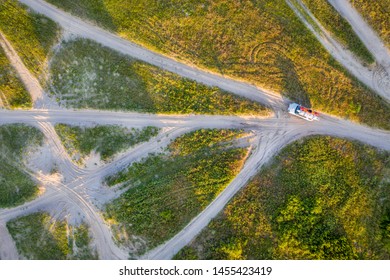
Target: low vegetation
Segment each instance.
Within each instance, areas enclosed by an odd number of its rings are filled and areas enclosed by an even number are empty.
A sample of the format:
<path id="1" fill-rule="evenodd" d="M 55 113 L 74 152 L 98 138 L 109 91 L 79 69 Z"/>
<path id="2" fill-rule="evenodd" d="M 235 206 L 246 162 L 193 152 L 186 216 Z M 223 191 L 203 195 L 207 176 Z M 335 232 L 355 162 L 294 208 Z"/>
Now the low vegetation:
<path id="1" fill-rule="evenodd" d="M 220 193 L 239 172 L 245 160 L 247 153 L 247 149 L 234 147 L 233 139 L 243 136 L 244 131 L 228 130 L 200 130 L 186 134 L 172 142 L 169 147 L 169 153 L 153 155 L 139 162 L 133 164 L 113 177 L 106 178 L 109 186 L 121 184 L 123 188 L 129 188 L 123 195 L 106 206 L 106 218 L 111 224 L 118 241 L 134 249 L 134 254 L 139 255 L 168 239 L 179 231 Z"/>
<path id="2" fill-rule="evenodd" d="M 390 22 L 389 18 L 390 10 L 390 0 L 351 0 L 351 2 L 354 6 L 365 18 L 373 28 L 373 29 L 377 31 L 386 44 L 389 49 L 390 47 Z"/>
<path id="3" fill-rule="evenodd" d="M 31 97 L 17 76 L 16 72 L 11 65 L 4 52 L 0 46 L 0 107 L 9 108 L 28 108 L 32 106 L 32 102 Z"/>
<path id="4" fill-rule="evenodd" d="M 198 66 L 212 70 L 225 75 L 244 80 L 281 93 L 302 104 L 325 112 L 386 129 L 390 129 L 390 105 L 356 80 L 330 56 L 284 1 L 266 0 L 199 0 L 182 0 L 178 6 L 176 1 L 139 0 L 81 0 L 76 2 L 68 0 L 48 0 L 52 3 L 77 15 L 85 16 L 126 38 L 148 47 Z"/>
<path id="5" fill-rule="evenodd" d="M 389 154 L 355 142 L 329 137 L 311 137 L 292 144 L 281 151 L 272 164 L 261 171 L 259 175 L 232 200 L 225 209 L 189 246 L 184 248 L 175 258 L 180 259 L 390 259 L 390 158 Z"/>
<path id="6" fill-rule="evenodd" d="M 7 223 L 7 227 L 16 244 L 17 249 L 20 254 L 27 259 L 40 260 L 55 260 L 78 259 L 97 259 L 97 253 L 90 248 L 91 239 L 88 228 L 84 223 L 77 227 L 69 225 L 66 221 L 59 221 L 55 220 L 48 214 L 44 212 L 40 212 L 12 220 Z"/>
<path id="7" fill-rule="evenodd" d="M 87 156 L 94 152 L 98 153 L 103 161 L 106 161 L 110 159 L 116 154 L 125 150 L 139 143 L 147 141 L 152 137 L 158 134 L 159 129 L 155 127 L 146 127 L 142 129 L 130 129 L 117 125 L 99 125 L 92 127 L 82 127 L 63 124 L 56 124 L 55 129 L 61 140 L 65 148 L 75 161 L 82 164 Z"/>
<path id="8" fill-rule="evenodd" d="M 331 32 L 336 38 L 338 40 L 364 62 L 368 64 L 374 63 L 375 61 L 372 55 L 365 46 L 353 30 L 350 24 L 325 0 L 301 0 L 310 10 L 313 14 L 321 23 L 326 29 L 326 30 Z M 299 1 L 291 1 L 296 4 Z"/>
<path id="9" fill-rule="evenodd" d="M 40 75 L 44 69 L 48 54 L 51 48 L 57 40 L 59 29 L 57 25 L 51 20 L 41 15 L 26 9 L 24 5 L 15 0 L 2 0 L 0 4 L 0 30 L 12 44 L 15 49 L 28 69 L 33 72 L 36 76 Z"/>
<path id="10" fill-rule="evenodd" d="M 33 198 L 38 192 L 38 186 L 25 171 L 25 167 L 23 163 L 23 158 L 28 149 L 41 145 L 43 140 L 43 135 L 35 128 L 23 125 L 4 125 L 0 127 L 0 208 L 15 206 Z"/>
<path id="11" fill-rule="evenodd" d="M 104 47 L 89 40 L 77 39 L 78 40 L 63 43 L 61 48 L 52 59 L 51 68 L 51 82 L 50 91 L 55 94 L 61 104 L 76 108 L 87 108 L 125 110 L 158 113 L 173 113 L 238 114 L 266 115 L 268 111 L 261 105 L 243 98 L 240 98 L 214 87 L 205 86 L 150 65 L 136 60 Z"/>

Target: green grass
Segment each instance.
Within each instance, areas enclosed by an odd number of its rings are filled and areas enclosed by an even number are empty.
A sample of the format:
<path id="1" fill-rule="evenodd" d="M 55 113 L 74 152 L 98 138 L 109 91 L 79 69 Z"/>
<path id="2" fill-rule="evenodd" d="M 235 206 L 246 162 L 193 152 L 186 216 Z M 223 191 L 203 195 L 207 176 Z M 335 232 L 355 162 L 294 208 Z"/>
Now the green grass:
<path id="1" fill-rule="evenodd" d="M 384 41 L 388 48 L 390 48 L 390 22 L 389 18 L 390 10 L 390 0 L 351 0 L 351 2 L 356 9 L 363 15 L 368 22 L 373 28 L 381 37 L 383 41 Z"/>
<path id="2" fill-rule="evenodd" d="M 232 145 L 232 140 L 243 135 L 243 131 L 229 130 L 218 130 L 201 130 L 186 134 L 171 143 L 168 154 L 162 154 L 152 155 L 145 159 L 132 165 L 114 176 L 106 179 L 109 186 L 123 183 L 122 187 L 130 187 L 123 195 L 106 206 L 106 218 L 111 224 L 117 240 L 123 244 L 137 248 L 134 254 L 139 255 L 163 242 L 173 236 L 210 203 L 229 183 L 239 172 L 244 162 L 247 152 L 247 148 L 237 148 Z"/>
<path id="3" fill-rule="evenodd" d="M 61 103 L 68 107 L 123 110 L 157 113 L 173 113 L 238 114 L 266 115 L 269 111 L 259 104 L 230 94 L 213 87 L 208 87 L 155 67 L 128 57 L 88 40 L 79 39 L 71 42 L 64 42 L 61 48 L 53 58 L 51 65 L 51 83 L 50 90 L 58 99 Z"/>
<path id="4" fill-rule="evenodd" d="M 325 28 L 329 31 L 345 46 L 364 62 L 368 64 L 371 64 L 375 62 L 374 58 L 353 30 L 350 24 L 325 0 L 303 0 L 304 4 L 310 9 L 313 14 L 322 24 Z"/>
<path id="5" fill-rule="evenodd" d="M 27 150 L 40 145 L 43 140 L 43 135 L 35 128 L 24 125 L 4 125 L 0 127 L 0 208 L 15 206 L 33 198 L 38 192 L 38 186 L 30 177 L 30 175 L 26 173 L 24 164 L 23 163 L 23 158 Z"/>
<path id="6" fill-rule="evenodd" d="M 13 69 L 2 48 L 0 46 L 0 107 L 9 108 L 13 109 L 16 108 L 29 108 L 32 106 L 32 102 L 31 97 L 19 79 L 15 70 Z"/>
<path id="7" fill-rule="evenodd" d="M 97 254 L 89 247 L 91 240 L 88 228 L 84 223 L 77 227 L 69 225 L 66 221 L 55 221 L 48 213 L 40 212 L 12 220 L 7 223 L 7 227 L 11 235 L 15 241 L 18 252 L 24 257 L 28 259 L 41 260 L 91 259 L 97 259 Z"/>
<path id="8" fill-rule="evenodd" d="M 45 68 L 47 57 L 52 47 L 57 40 L 59 29 L 57 25 L 51 20 L 41 15 L 26 9 L 25 6 L 14 0 L 2 0 L 0 4 L 0 30 L 12 44 L 15 49 L 28 69 L 37 76 L 40 76 Z"/>
<path id="9" fill-rule="evenodd" d="M 311 137 L 296 142 L 283 149 L 271 164 L 260 172 L 227 206 L 224 210 L 189 246 L 184 248 L 175 258 L 180 259 L 390 259 L 390 158 L 389 153 L 379 151 L 359 143 L 330 137 Z"/>
<path id="10" fill-rule="evenodd" d="M 76 162 L 83 163 L 85 158 L 91 154 L 94 151 L 99 154 L 102 160 L 106 161 L 112 158 L 116 154 L 125 150 L 139 143 L 148 141 L 152 137 L 158 135 L 158 128 L 154 127 L 146 127 L 142 129 L 130 129 L 117 125 L 99 125 L 92 127 L 82 127 L 63 124 L 56 124 L 55 129 L 61 140 L 64 146 L 68 152 Z"/>
<path id="11" fill-rule="evenodd" d="M 48 0 L 56 5 L 79 15 L 88 17 L 124 37 L 140 44 L 185 61 L 229 76 L 248 81 L 269 89 L 280 92 L 291 99 L 310 107 L 356 121 L 390 130 L 390 105 L 356 80 L 330 56 L 284 1 L 266 0 L 203 0 L 199 1 L 189 0 L 180 1 L 180 6 L 176 1 L 138 0 L 81 0 L 76 2 L 69 0 Z"/>
<path id="12" fill-rule="evenodd" d="M 37 185 L 30 177 L 20 166 L 16 166 L 8 163 L 4 161 L 0 164 L 0 208 L 9 207 L 21 204 L 31 199 L 37 195 L 38 191 Z"/>

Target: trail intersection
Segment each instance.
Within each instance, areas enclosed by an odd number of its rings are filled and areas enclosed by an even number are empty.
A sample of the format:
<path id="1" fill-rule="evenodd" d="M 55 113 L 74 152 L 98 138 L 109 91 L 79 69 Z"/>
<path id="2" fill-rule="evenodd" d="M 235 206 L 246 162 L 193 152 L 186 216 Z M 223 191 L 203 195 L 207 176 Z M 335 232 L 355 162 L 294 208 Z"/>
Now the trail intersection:
<path id="1" fill-rule="evenodd" d="M 15 218 L 45 209 L 54 215 L 64 214 L 82 219 L 89 225 L 93 236 L 94 244 L 101 259 L 127 259 L 132 252 L 129 248 L 120 248 L 114 241 L 112 232 L 101 214 L 102 205 L 120 195 L 122 191 L 105 187 L 102 180 L 107 176 L 116 173 L 128 165 L 145 157 L 149 154 L 159 152 L 175 138 L 188 132 L 203 128 L 237 128 L 251 131 L 254 136 L 250 146 L 251 153 L 241 171 L 216 199 L 175 236 L 162 245 L 146 253 L 142 258 L 149 259 L 170 259 L 196 236 L 225 206 L 229 201 L 260 169 L 264 165 L 286 145 L 298 139 L 312 135 L 329 135 L 357 140 L 385 150 L 390 150 L 390 132 L 371 128 L 323 114 L 319 122 L 309 122 L 289 116 L 286 111 L 289 101 L 276 94 L 265 91 L 256 87 L 195 68 L 165 57 L 133 44 L 117 36 L 74 17 L 41 0 L 20 0 L 34 10 L 47 16 L 57 22 L 65 29 L 75 35 L 94 40 L 106 46 L 207 85 L 213 85 L 264 104 L 273 109 L 274 114 L 267 118 L 228 116 L 190 115 L 159 115 L 136 113 L 86 110 L 66 110 L 54 105 L 34 79 L 29 78 L 6 38 L 1 38 L 2 44 L 8 47 L 7 56 L 13 55 L 13 65 L 20 75 L 24 74 L 23 82 L 33 87 L 26 86 L 34 98 L 34 110 L 0 110 L 0 125 L 14 123 L 24 123 L 38 128 L 45 135 L 46 144 L 53 156 L 60 175 L 56 177 L 34 169 L 31 174 L 45 190 L 38 198 L 20 206 L 8 209 L 0 209 L 0 259 L 17 258 L 18 254 L 4 224 Z M 161 128 L 160 134 L 145 143 L 140 144 L 123 153 L 107 164 L 90 168 L 81 168 L 75 164 L 67 153 L 54 129 L 56 123 L 74 124 L 90 126 L 98 124 L 118 124 L 129 128 L 136 127 L 155 126 Z"/>

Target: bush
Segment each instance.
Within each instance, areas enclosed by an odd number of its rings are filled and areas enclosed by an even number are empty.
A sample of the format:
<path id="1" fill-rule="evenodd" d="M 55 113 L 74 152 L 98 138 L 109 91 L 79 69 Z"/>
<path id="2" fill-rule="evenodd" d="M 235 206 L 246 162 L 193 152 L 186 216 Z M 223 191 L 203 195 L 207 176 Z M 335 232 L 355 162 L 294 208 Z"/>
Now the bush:
<path id="1" fill-rule="evenodd" d="M 13 45 L 26 67 L 37 76 L 41 75 L 46 64 L 47 56 L 58 37 L 59 29 L 57 25 L 51 20 L 41 15 L 26 9 L 25 6 L 14 0 L 2 0 L 0 7 L 0 28 L 7 38 Z"/>
<path id="2" fill-rule="evenodd" d="M 129 129 L 116 125 L 99 125 L 92 127 L 84 127 L 72 126 L 64 124 L 56 124 L 55 129 L 68 153 L 72 156 L 75 161 L 79 163 L 83 163 L 85 158 L 90 155 L 93 151 L 100 154 L 102 160 L 106 161 L 112 158 L 116 154 L 125 150 L 139 143 L 148 141 L 152 137 L 158 134 L 159 129 L 155 127 L 146 127 L 142 129 Z"/>
<path id="3" fill-rule="evenodd" d="M 3 50 L 0 47 L 0 107 L 13 108 L 30 108 L 32 105 L 32 101 L 31 97 L 19 79 L 15 71 L 10 64 Z"/>
<path id="4" fill-rule="evenodd" d="M 90 247 L 91 239 L 88 228 L 84 223 L 77 227 L 71 226 L 65 221 L 56 221 L 48 214 L 44 212 L 39 212 L 12 220 L 7 223 L 7 227 L 16 244 L 19 253 L 27 259 L 42 260 L 55 260 L 78 259 L 96 259 L 97 255 Z"/>
<path id="5" fill-rule="evenodd" d="M 390 211 L 389 154 L 355 142 L 329 137 L 312 137 L 292 144 L 282 150 L 273 163 L 264 169 L 230 202 L 222 213 L 187 247 L 177 254 L 176 258 L 227 259 L 390 259 L 389 217 Z"/>
<path id="6" fill-rule="evenodd" d="M 389 19 L 390 9 L 390 0 L 351 0 L 351 2 L 354 6 L 365 18 L 368 22 L 378 33 L 384 41 L 388 48 L 390 48 L 390 23 Z"/>
<path id="7" fill-rule="evenodd" d="M 329 31 L 343 44 L 349 49 L 359 58 L 364 62 L 370 64 L 374 63 L 375 59 L 362 42 L 353 30 L 349 23 L 325 0 L 303 0 L 303 1 L 311 11 L 316 18 L 320 21 L 325 28 Z"/>
<path id="8" fill-rule="evenodd" d="M 189 63 L 208 69 L 276 91 L 302 104 L 325 112 L 386 129 L 390 129 L 390 105 L 355 79 L 332 58 L 284 1 L 266 0 L 204 0 L 200 1 L 182 0 L 178 6 L 177 1 L 137 0 L 84 0 L 75 2 L 67 0 L 48 0 L 56 5 L 79 15 L 83 15 L 126 38 Z"/>
<path id="9" fill-rule="evenodd" d="M 74 41 L 63 43 L 61 48 L 53 58 L 51 65 L 51 84 L 50 89 L 63 104 L 70 107 L 136 111 L 156 113 L 175 113 L 188 114 L 192 113 L 213 114 L 236 114 L 267 115 L 269 111 L 259 104 L 233 95 L 213 87 L 209 87 L 171 73 L 121 54 L 88 40 L 79 39 Z"/>
<path id="10" fill-rule="evenodd" d="M 32 179 L 29 174 L 25 171 L 25 167 L 23 163 L 23 158 L 27 150 L 41 145 L 43 140 L 43 135 L 38 129 L 24 125 L 17 125 L 6 125 L 0 126 L 0 203 L 0 207 L 9 207 L 24 203 L 37 195 L 38 191 L 38 186 Z"/>
<path id="11" fill-rule="evenodd" d="M 133 246 L 143 239 L 143 246 L 136 245 L 137 249 L 135 254 L 142 254 L 146 249 L 154 247 L 171 237 L 183 228 L 194 217 L 208 205 L 230 182 L 239 172 L 244 162 L 247 152 L 246 148 L 235 148 L 232 144 L 232 140 L 242 135 L 242 131 L 222 130 L 215 129 L 195 131 L 178 138 L 169 147 L 170 153 L 154 155 L 134 164 L 117 174 L 106 179 L 109 185 L 121 184 L 123 188 L 130 187 L 121 197 L 106 206 L 106 218 L 112 221 L 114 230 L 119 241 L 129 246 Z M 191 152 L 192 144 L 196 142 L 198 143 Z"/>

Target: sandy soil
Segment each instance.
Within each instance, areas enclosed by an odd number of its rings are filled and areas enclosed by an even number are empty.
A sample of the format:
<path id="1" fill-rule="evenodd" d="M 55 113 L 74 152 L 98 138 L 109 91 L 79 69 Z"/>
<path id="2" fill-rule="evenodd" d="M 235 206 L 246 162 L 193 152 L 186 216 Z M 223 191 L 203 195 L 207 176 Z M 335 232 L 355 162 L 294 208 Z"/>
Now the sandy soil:
<path id="1" fill-rule="evenodd" d="M 10 111 L 0 109 L 0 124 L 19 122 L 29 124 L 39 128 L 47 138 L 45 145 L 39 150 L 32 154 L 27 162 L 34 178 L 46 191 L 37 198 L 21 206 L 10 209 L 0 209 L 0 226 L 11 219 L 38 211 L 48 211 L 56 217 L 65 217 L 72 223 L 87 222 L 90 226 L 95 246 L 101 259 L 124 259 L 128 257 L 129 249 L 118 247 L 114 242 L 111 230 L 102 217 L 101 206 L 124 192 L 118 188 L 107 188 L 101 183 L 105 176 L 115 173 L 135 161 L 139 160 L 153 152 L 159 152 L 169 144 L 171 140 L 189 131 L 201 128 L 243 128 L 253 131 L 254 137 L 250 143 L 252 151 L 241 172 L 219 196 L 183 230 L 165 244 L 146 254 L 143 258 L 162 259 L 169 259 L 199 233 L 225 206 L 232 197 L 284 146 L 302 137 L 315 134 L 324 134 L 355 139 L 383 149 L 390 150 L 390 132 L 370 128 L 324 115 L 319 122 L 310 123 L 300 119 L 286 116 L 285 109 L 286 100 L 277 95 L 263 91 L 250 85 L 232 80 L 191 67 L 147 50 L 126 41 L 116 36 L 73 17 L 40 0 L 19 0 L 37 11 L 46 15 L 58 22 L 70 33 L 92 39 L 115 49 L 166 69 L 206 84 L 218 86 L 241 95 L 264 103 L 275 109 L 275 117 L 263 118 L 224 116 L 181 115 L 157 115 L 133 113 L 106 112 L 87 110 L 63 110 L 43 109 Z M 142 143 L 119 155 L 107 164 L 93 165 L 86 169 L 76 166 L 66 152 L 52 126 L 59 122 L 81 125 L 108 124 L 119 124 L 129 127 L 142 127 L 151 125 L 163 128 L 161 133 L 146 143 Z M 0 256 L 15 257 L 15 248 L 9 245 L 0 247 Z M 30 88 L 33 97 L 36 89 Z M 27 82 L 33 84 L 33 79 Z M 57 171 L 53 173 L 53 166 Z M 3 238 L 10 238 L 5 234 Z"/>
<path id="2" fill-rule="evenodd" d="M 278 120 L 275 121 L 275 126 L 272 130 L 268 127 L 260 128 L 256 131 L 257 135 L 257 140 L 252 148 L 252 153 L 241 172 L 209 206 L 195 218 L 180 232 L 174 237 L 164 244 L 150 251 L 142 257 L 145 259 L 170 259 L 182 248 L 197 236 L 204 227 L 221 211 L 230 200 L 260 169 L 265 164 L 286 145 L 305 136 L 319 134 L 330 135 L 352 139 L 357 139 L 363 142 L 386 150 L 390 150 L 390 132 L 375 130 L 348 122 L 326 117 L 318 124 L 313 125 L 301 120 L 283 123 Z"/>
<path id="3" fill-rule="evenodd" d="M 253 132 L 257 136 L 252 143 L 252 153 L 242 171 L 220 196 L 185 229 L 169 242 L 146 255 L 145 258 L 154 258 L 161 259 L 170 258 L 207 225 L 210 220 L 218 214 L 234 194 L 247 183 L 250 178 L 276 153 L 284 146 L 301 137 L 314 134 L 323 134 L 356 139 L 383 149 L 390 150 L 390 132 L 378 130 L 323 115 L 320 122 L 311 123 L 295 118 L 274 118 L 262 119 L 221 116 L 160 116 L 144 114 L 62 110 L 51 112 L 45 115 L 45 122 L 46 126 L 58 120 L 71 123 L 97 123 L 101 121 L 105 123 L 119 123 L 128 127 L 160 124 L 160 128 L 166 126 L 160 134 L 146 143 L 142 143 L 131 149 L 119 155 L 110 163 L 100 166 L 93 170 L 74 170 L 79 168 L 65 160 L 62 149 L 48 140 L 51 151 L 45 145 L 42 149 L 48 153 L 53 153 L 62 160 L 57 161 L 58 167 L 65 179 L 38 173 L 38 180 L 47 187 L 56 191 L 55 196 L 46 194 L 47 199 L 38 199 L 28 204 L 28 212 L 39 209 L 43 209 L 57 215 L 66 215 L 71 222 L 78 223 L 80 217 L 90 224 L 94 237 L 94 242 L 101 258 L 107 259 L 116 258 L 126 258 L 125 249 L 118 248 L 112 240 L 112 233 L 100 215 L 100 207 L 122 193 L 117 189 L 110 189 L 102 186 L 102 181 L 105 176 L 115 173 L 132 162 L 137 161 L 153 152 L 159 152 L 164 147 L 169 144 L 171 140 L 188 131 L 204 127 L 229 128 L 245 127 Z M 15 115 L 19 116 L 21 122 L 35 120 L 35 125 L 42 126 L 43 119 L 35 117 L 41 111 L 10 111 L 2 110 L 0 114 L 0 123 L 7 123 L 14 120 Z M 9 220 L 27 211 L 13 211 L 4 213 L 0 212 L 0 221 Z M 44 129 L 46 137 L 54 137 L 52 129 Z M 46 152 L 37 152 L 38 156 Z M 33 160 L 37 169 L 37 162 Z"/>
<path id="4" fill-rule="evenodd" d="M 0 224 L 0 260 L 15 260 L 19 259 L 19 257 L 14 240 L 13 240 L 4 224 Z"/>
<path id="5" fill-rule="evenodd" d="M 116 35 L 104 30 L 62 11 L 52 5 L 40 0 L 18 0 L 38 12 L 45 15 L 60 24 L 66 31 L 83 38 L 87 38 L 118 51 L 144 61 L 161 68 L 210 86 L 217 86 L 223 89 L 259 102 L 276 109 L 284 108 L 288 101 L 283 101 L 279 94 L 263 89 L 258 88 L 252 85 L 234 80 L 226 77 L 190 66 L 159 54 L 139 46 L 124 39 Z"/>
<path id="6" fill-rule="evenodd" d="M 378 62 L 387 66 L 390 67 L 390 51 L 386 47 L 384 43 L 381 39 L 371 27 L 350 3 L 349 0 L 328 0 L 331 5 L 347 20 L 352 27 L 355 32 L 364 44 L 367 47 Z"/>
<path id="7" fill-rule="evenodd" d="M 299 0 L 297 1 L 314 22 L 317 26 L 313 26 L 289 0 L 285 0 L 287 3 L 301 20 L 330 54 L 354 76 L 374 91 L 387 100 L 390 100 L 390 87 L 388 87 L 388 69 L 384 67 L 381 63 L 383 63 L 382 59 L 384 55 L 374 56 L 377 60 L 377 64 L 374 70 L 369 67 L 366 67 L 356 56 L 334 38 L 332 36 L 321 24 L 304 4 Z M 370 52 L 374 54 L 377 48 L 372 48 L 372 44 L 366 44 L 367 42 L 363 41 Z"/>
<path id="8" fill-rule="evenodd" d="M 375 58 L 377 63 L 374 73 L 373 80 L 376 86 L 377 90 L 385 93 L 389 101 L 390 97 L 390 50 L 386 46 L 379 36 L 364 19 L 351 4 L 348 0 L 329 0 L 329 2 L 350 24 L 357 35 Z"/>

